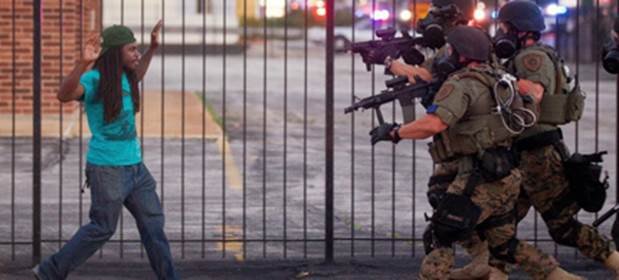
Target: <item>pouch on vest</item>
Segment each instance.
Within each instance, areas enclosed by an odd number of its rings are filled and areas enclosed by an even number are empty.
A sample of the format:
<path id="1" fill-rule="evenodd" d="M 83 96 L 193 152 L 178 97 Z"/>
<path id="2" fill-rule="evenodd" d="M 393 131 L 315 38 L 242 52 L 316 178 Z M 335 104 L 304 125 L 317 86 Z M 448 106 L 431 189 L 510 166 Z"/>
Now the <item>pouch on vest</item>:
<path id="1" fill-rule="evenodd" d="M 584 106 L 585 94 L 581 89 L 579 84 L 578 77 L 570 77 L 568 71 L 562 58 L 552 49 L 546 46 L 540 46 L 540 50 L 546 53 L 554 64 L 555 72 L 555 92 L 551 94 L 545 94 L 540 105 L 541 113 L 539 120 L 540 122 L 555 125 L 562 125 L 570 122 L 577 121 L 581 118 L 584 110 Z"/>
<path id="2" fill-rule="evenodd" d="M 585 99 L 586 97 L 584 93 L 581 89 L 577 77 L 575 77 L 575 85 L 571 92 L 568 93 L 566 108 L 566 119 L 568 122 L 580 120 L 584 111 Z"/>
<path id="3" fill-rule="evenodd" d="M 435 136 L 432 142 L 428 144 L 429 152 L 431 156 L 434 163 L 438 163 L 446 161 L 452 159 L 455 155 L 455 154 L 451 147 L 451 142 L 447 133 L 442 131 L 441 133 Z"/>
<path id="4" fill-rule="evenodd" d="M 576 86 L 567 94 L 562 93 L 544 96 L 540 105 L 541 111 L 539 122 L 557 125 L 566 124 L 570 122 L 580 120 L 584 110 L 585 96 L 577 83 Z"/>
<path id="5" fill-rule="evenodd" d="M 477 164 L 480 172 L 485 182 L 493 182 L 501 179 L 511 174 L 511 170 L 515 167 L 512 153 L 506 149 L 490 149 L 484 151 L 477 160 Z"/>
<path id="6" fill-rule="evenodd" d="M 606 150 L 595 154 L 580 154 L 576 153 L 571 156 L 568 160 L 564 162 L 564 170 L 571 189 L 579 205 L 587 212 L 598 212 L 603 207 L 606 197 L 606 190 L 608 187 L 608 174 L 601 182 L 600 179 L 602 171 L 602 167 L 599 163 L 603 162 L 602 155 L 606 154 Z"/>

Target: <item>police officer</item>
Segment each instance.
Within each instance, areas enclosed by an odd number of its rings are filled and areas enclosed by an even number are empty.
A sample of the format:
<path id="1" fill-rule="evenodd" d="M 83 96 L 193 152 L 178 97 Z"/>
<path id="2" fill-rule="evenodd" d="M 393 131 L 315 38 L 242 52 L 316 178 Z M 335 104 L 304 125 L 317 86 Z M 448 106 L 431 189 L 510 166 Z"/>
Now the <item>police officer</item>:
<path id="1" fill-rule="evenodd" d="M 410 82 L 414 83 L 418 77 L 429 82 L 435 72 L 433 68 L 435 59 L 434 58 L 443 56 L 445 52 L 444 41 L 444 37 L 455 27 L 461 25 L 465 25 L 472 20 L 475 7 L 475 0 L 433 0 L 428 16 L 418 22 L 418 31 L 423 35 L 426 40 L 432 41 L 431 48 L 435 49 L 434 53 L 426 58 L 423 64 L 419 65 L 409 65 L 397 60 L 386 59 L 385 64 L 386 68 L 396 75 L 407 76 Z M 453 14 L 454 9 L 457 12 Z"/>
<path id="2" fill-rule="evenodd" d="M 433 136 L 430 152 L 434 162 L 450 162 L 456 176 L 433 214 L 431 224 L 432 228 L 428 254 L 423 261 L 419 275 L 421 279 L 447 279 L 453 260 L 452 242 L 469 238 L 475 229 L 487 240 L 492 252 L 496 257 L 518 263 L 534 278 L 542 277 L 550 279 L 569 279 L 572 275 L 562 270 L 554 259 L 527 243 L 515 238 L 515 224 L 493 222 L 510 216 L 519 193 L 521 173 L 514 165 L 508 150 L 515 133 L 504 121 L 504 116 L 492 110 L 501 104 L 500 98 L 506 91 L 510 98 L 518 98 L 515 92 L 496 86 L 500 82 L 509 83 L 509 76 L 488 65 L 491 47 L 490 40 L 481 30 L 460 25 L 447 35 L 448 55 L 441 63 L 451 63 L 456 71 L 451 73 L 436 95 L 434 101 L 424 117 L 403 126 L 385 123 L 370 131 L 373 145 L 379 141 L 390 141 L 397 142 L 401 139 L 422 139 Z M 492 90 L 493 86 L 504 89 L 500 92 Z"/>
<path id="3" fill-rule="evenodd" d="M 602 57 L 603 66 L 608 73 L 613 74 L 619 74 L 619 16 L 615 19 L 613 29 L 611 32 L 611 37 L 608 43 L 604 47 Z M 615 222 L 612 227 L 611 235 L 612 235 L 615 246 L 619 246 L 619 216 L 616 216 Z"/>
<path id="4" fill-rule="evenodd" d="M 558 126 L 580 119 L 583 110 L 584 98 L 558 56 L 552 49 L 539 43 L 541 32 L 545 29 L 544 20 L 539 8 L 535 3 L 524 0 L 516 0 L 508 3 L 499 10 L 500 29 L 495 39 L 495 51 L 499 57 L 508 59 L 507 64 L 508 70 L 517 76 L 532 81 L 531 88 L 543 88 L 543 98 L 540 104 L 540 115 L 537 125 L 526 130 L 514 143 L 514 147 L 519 153 L 520 168 L 523 173 L 522 193 L 517 203 L 516 209 L 518 222 L 524 218 L 532 205 L 542 216 L 554 241 L 562 245 L 578 248 L 583 255 L 600 262 L 619 276 L 619 255 L 610 241 L 591 226 L 580 223 L 574 216 L 582 207 L 569 187 L 564 171 L 564 161 L 569 156 L 567 149 L 562 140 L 562 133 Z M 507 267 L 499 264 L 503 270 Z"/>

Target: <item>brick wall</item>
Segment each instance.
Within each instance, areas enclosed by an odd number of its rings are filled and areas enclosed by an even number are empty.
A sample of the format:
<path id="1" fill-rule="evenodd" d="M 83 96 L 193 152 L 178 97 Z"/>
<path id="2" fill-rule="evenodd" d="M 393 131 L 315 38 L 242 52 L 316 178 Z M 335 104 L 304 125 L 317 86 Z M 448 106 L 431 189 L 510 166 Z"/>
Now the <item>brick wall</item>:
<path id="1" fill-rule="evenodd" d="M 42 110 L 43 114 L 60 114 L 60 106 L 56 98 L 56 92 L 59 86 L 61 77 L 69 73 L 80 55 L 81 48 L 80 44 L 90 35 L 100 31 L 100 0 L 41 0 L 43 6 L 42 35 Z M 33 0 L 0 0 L 0 114 L 13 113 L 13 104 L 15 104 L 15 114 L 28 114 L 32 113 L 33 80 L 33 13 Z M 65 113 L 73 111 L 78 107 L 76 102 L 62 106 Z"/>

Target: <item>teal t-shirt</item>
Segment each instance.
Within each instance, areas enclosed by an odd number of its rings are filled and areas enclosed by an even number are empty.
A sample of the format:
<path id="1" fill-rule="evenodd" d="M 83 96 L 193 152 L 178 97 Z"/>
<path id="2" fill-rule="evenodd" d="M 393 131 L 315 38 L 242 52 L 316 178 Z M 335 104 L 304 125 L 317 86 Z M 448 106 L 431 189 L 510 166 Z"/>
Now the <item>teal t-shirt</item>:
<path id="1" fill-rule="evenodd" d="M 136 164 L 142 162 L 140 145 L 136 131 L 134 108 L 131 96 L 131 87 L 127 76 L 124 72 L 122 75 L 122 86 L 123 96 L 121 112 L 116 119 L 107 124 L 104 119 L 104 112 L 103 99 L 98 96 L 98 89 L 100 78 L 100 74 L 98 70 L 93 69 L 83 74 L 80 78 L 80 83 L 84 89 L 83 101 L 88 120 L 88 124 L 92 135 L 87 154 L 87 162 L 98 165 L 111 166 L 123 166 Z"/>

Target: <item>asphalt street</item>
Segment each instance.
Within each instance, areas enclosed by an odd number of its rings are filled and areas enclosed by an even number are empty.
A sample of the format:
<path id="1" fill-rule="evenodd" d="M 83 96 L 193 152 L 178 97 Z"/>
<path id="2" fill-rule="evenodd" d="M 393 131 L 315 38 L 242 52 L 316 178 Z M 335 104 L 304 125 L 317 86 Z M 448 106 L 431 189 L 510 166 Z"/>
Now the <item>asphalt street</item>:
<path id="1" fill-rule="evenodd" d="M 179 90 L 200 95 L 204 92 L 216 115 L 220 116 L 227 135 L 227 150 L 211 139 L 145 138 L 144 143 L 144 161 L 157 180 L 166 215 L 166 229 L 175 257 L 191 271 L 191 262 L 203 260 L 275 260 L 285 258 L 296 260 L 322 258 L 325 223 L 325 54 L 322 47 L 310 44 L 306 59 L 302 43 L 291 44 L 286 54 L 282 43 L 269 42 L 266 53 L 260 44 L 251 47 L 246 55 L 206 56 L 204 65 L 202 56 L 166 55 L 162 66 L 161 56 L 154 58 L 144 86 L 148 90 Z M 423 253 L 419 240 L 425 226 L 424 213 L 431 213 L 425 195 L 427 179 L 432 169 L 425 141 L 404 141 L 396 146 L 384 143 L 371 147 L 368 132 L 374 122 L 369 111 L 346 115 L 343 108 L 350 105 L 353 95 L 363 97 L 381 91 L 386 79 L 379 66 L 374 73 L 366 71 L 359 57 L 336 55 L 334 104 L 335 110 L 335 176 L 334 180 L 336 257 L 346 260 L 353 256 L 357 258 L 407 258 L 414 255 L 412 262 L 417 262 Z M 43 223 L 44 255 L 51 254 L 76 231 L 79 225 L 88 221 L 89 189 L 80 194 L 87 139 L 65 139 L 60 151 L 60 140 L 51 138 L 43 141 Z M 0 157 L 0 205 L 0 262 L 16 276 L 23 275 L 24 264 L 16 265 L 11 259 L 14 249 L 17 260 L 26 260 L 30 253 L 32 202 L 32 138 L 4 139 L 0 140 L 0 153 L 8 155 L 15 149 L 15 161 L 9 156 Z M 594 65 L 580 65 L 581 86 L 588 93 L 585 117 L 579 123 L 563 128 L 566 142 L 572 151 L 588 152 L 608 150 L 604 166 L 609 170 L 611 186 L 605 210 L 615 202 L 616 89 L 614 80 L 603 74 L 596 85 Z M 126 210 L 117 233 L 88 265 L 124 260 L 137 262 L 142 272 L 148 273 L 145 256 L 138 242 L 139 236 L 131 215 Z M 531 211 L 519 227 L 518 236 L 523 239 L 550 240 L 543 224 Z M 539 245 L 546 251 L 590 270 L 600 270 L 592 262 L 577 256 L 574 250 L 539 241 Z M 400 109 L 387 105 L 383 112 L 388 119 L 401 120 Z M 581 213 L 579 219 L 589 223 L 595 218 L 595 214 Z M 235 240 L 244 236 L 250 241 L 244 244 Z M 128 278 L 142 278 L 143 274 L 129 274 Z M 602 232 L 610 232 L 608 223 L 601 227 Z M 24 244 L 15 246 L 7 245 L 13 240 Z M 417 116 L 424 114 L 422 106 L 418 106 Z M 401 275 L 411 275 L 407 269 Z"/>

